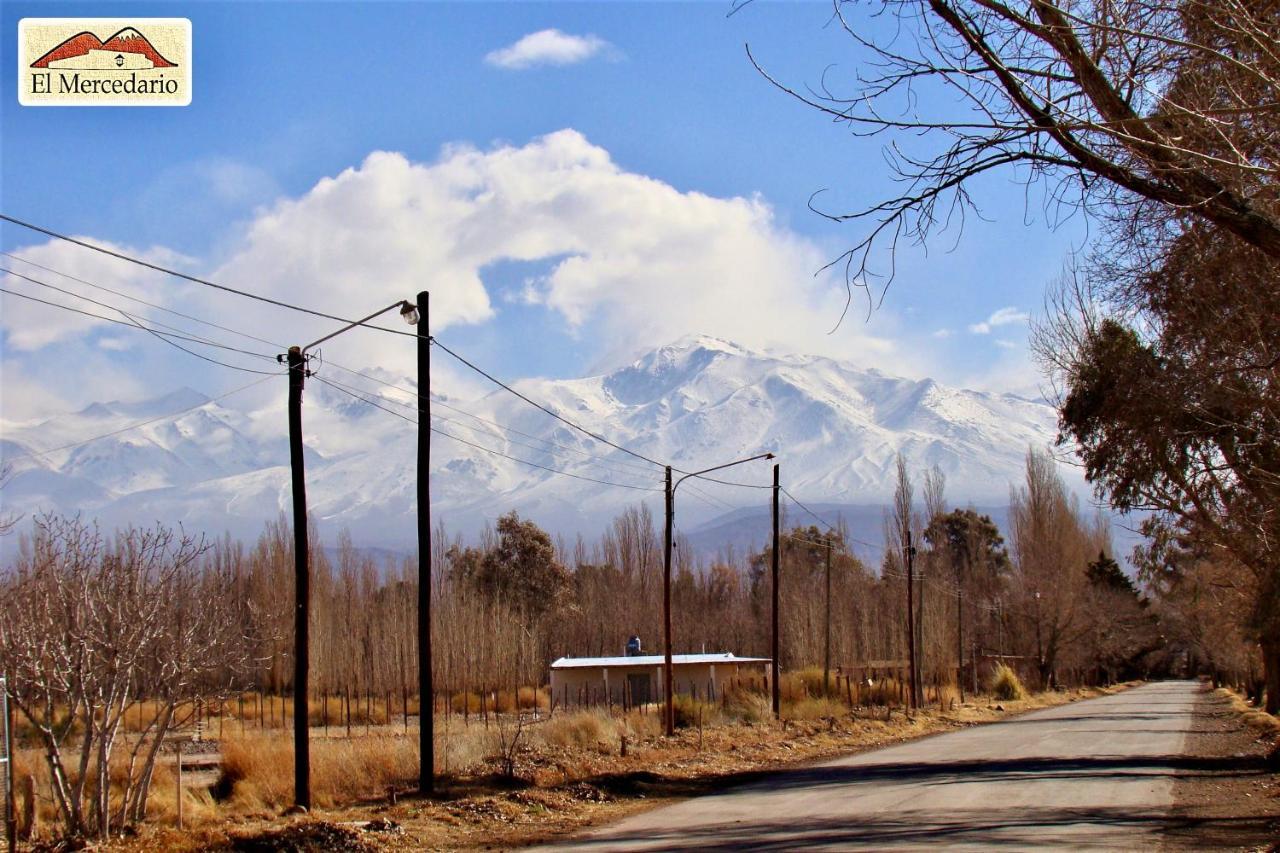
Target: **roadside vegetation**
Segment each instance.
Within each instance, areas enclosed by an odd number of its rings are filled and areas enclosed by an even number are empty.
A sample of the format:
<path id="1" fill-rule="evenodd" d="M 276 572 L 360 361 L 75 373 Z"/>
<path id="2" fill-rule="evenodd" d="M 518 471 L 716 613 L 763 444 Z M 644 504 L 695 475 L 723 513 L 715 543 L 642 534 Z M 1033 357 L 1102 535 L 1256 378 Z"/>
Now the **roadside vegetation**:
<path id="1" fill-rule="evenodd" d="M 1098 695 L 1098 689 L 1061 690 L 1010 701 L 984 695 L 962 704 L 947 690 L 929 707 L 911 714 L 898 705 L 851 707 L 833 698 L 805 696 L 801 674 L 787 674 L 792 698 L 784 702 L 782 722 L 773 721 L 765 695 L 743 691 L 719 703 L 681 702 L 683 723 L 673 739 L 663 737 L 658 707 L 626 712 L 602 707 L 571 712 L 502 714 L 464 724 L 458 714 L 441 715 L 436 724 L 441 789 L 427 801 L 411 793 L 416 775 L 416 725 L 407 734 L 396 724 L 376 726 L 368 733 L 315 738 L 312 745 L 314 814 L 281 821 L 279 814 L 292 803 L 292 740 L 288 730 L 223 727 L 224 739 L 208 742 L 222 757 L 214 772 L 189 778 L 183 795 L 184 831 L 176 830 L 175 779 L 171 766 L 161 763 L 154 785 L 149 820 L 130 839 L 114 842 L 124 848 L 204 849 L 239 844 L 278 832 L 282 826 L 302 826 L 299 837 L 320 839 L 355 826 L 353 838 L 376 849 L 500 845 L 546 837 L 680 797 L 711 791 L 746 777 L 742 775 L 1002 718 L 1010 714 Z M 48 799 L 37 798 L 37 820 L 42 838 L 56 837 L 57 815 Z M 20 756 L 19 775 L 33 774 L 38 787 L 47 780 L 38 751 Z"/>
<path id="2" fill-rule="evenodd" d="M 158 528 L 105 535 L 78 519 L 40 518 L 0 580 L 0 664 L 12 674 L 20 744 L 41 827 L 48 836 L 108 837 L 177 812 L 168 777 L 176 752 L 225 747 L 214 799 L 192 792 L 188 823 L 206 811 L 277 812 L 289 805 L 291 748 L 283 734 L 291 723 L 292 538 L 284 522 L 272 523 L 252 549 L 227 540 L 210 542 Z M 527 520 L 509 514 L 472 546 L 440 534 L 432 572 L 437 693 L 424 706 L 415 685 L 417 566 L 407 558 L 378 565 L 343 536 L 332 559 L 319 547 L 313 555 L 312 695 L 308 701 L 316 804 L 327 807 L 404 790 L 416 760 L 415 722 L 425 706 L 441 721 L 436 772 L 452 777 L 499 759 L 485 772 L 515 780 L 526 750 L 594 742 L 607 751 L 647 743 L 657 719 L 631 712 L 620 721 L 600 694 L 552 695 L 545 685 L 548 663 L 561 655 L 616 654 L 628 635 L 658 636 L 661 617 L 661 542 L 646 509 L 626 511 L 596 544 L 558 542 Z M 991 518 L 946 504 L 944 478 L 936 469 L 924 472 L 923 502 L 916 504 L 912 472 L 899 463 L 895 510 L 886 517 L 886 547 L 874 565 L 857 556 L 843 531 L 793 525 L 782 541 L 779 646 L 786 675 L 779 684 L 787 725 L 835 726 L 858 708 L 900 713 L 910 704 L 948 708 L 986 690 L 993 672 L 1007 672 L 992 689 L 1020 682 L 1035 691 L 1107 684 L 1177 666 L 1160 640 L 1160 612 L 1117 567 L 1105 522 L 1076 506 L 1047 456 L 1030 452 L 1025 485 L 1012 496 L 1008 542 Z M 770 550 L 703 561 L 681 546 L 672 591 L 677 650 L 715 649 L 756 656 L 769 654 Z M 765 726 L 773 720 L 766 682 L 759 676 L 677 697 L 675 718 L 683 737 L 734 726 Z M 908 536 L 913 543 L 913 620 L 906 619 Z M 907 659 L 915 634 L 915 682 Z M 828 548 L 831 598 L 827 618 Z"/>

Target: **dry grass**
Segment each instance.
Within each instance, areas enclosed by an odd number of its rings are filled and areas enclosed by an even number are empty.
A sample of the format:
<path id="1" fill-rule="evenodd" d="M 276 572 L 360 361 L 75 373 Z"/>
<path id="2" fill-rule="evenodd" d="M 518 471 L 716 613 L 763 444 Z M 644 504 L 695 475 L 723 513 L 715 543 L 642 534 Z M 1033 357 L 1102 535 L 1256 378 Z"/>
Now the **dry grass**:
<path id="1" fill-rule="evenodd" d="M 1214 692 L 1228 699 L 1234 711 L 1251 727 L 1266 735 L 1273 737 L 1280 737 L 1280 718 L 1270 714 L 1261 708 L 1249 702 L 1245 696 L 1229 688 L 1217 688 Z"/>
<path id="2" fill-rule="evenodd" d="M 825 686 L 823 682 L 823 671 L 821 667 L 814 666 L 796 671 L 790 675 L 803 689 L 806 697 L 836 696 L 839 690 L 836 676 L 833 672 L 829 674 Z M 783 682 L 783 689 L 786 689 L 786 678 Z"/>
<path id="3" fill-rule="evenodd" d="M 36 832 L 32 841 L 56 839 L 60 832 L 60 820 L 51 790 L 48 765 L 41 751 L 32 749 L 15 750 L 14 772 L 15 776 L 15 808 L 20 831 L 25 832 L 27 828 L 22 824 L 25 808 L 23 780 L 28 776 L 32 777 L 35 796 Z M 177 791 L 176 776 L 170 755 L 162 755 L 155 766 L 147 807 L 147 822 L 162 825 L 176 825 L 177 806 L 176 797 Z M 184 825 L 191 827 L 205 825 L 220 819 L 222 815 L 208 788 L 199 786 L 183 785 L 183 809 Z M 118 808 L 126 780 L 127 766 L 125 757 L 119 754 L 113 762 L 111 771 L 112 809 Z M 72 773 L 72 782 L 77 778 L 74 763 L 68 768 Z"/>
<path id="4" fill-rule="evenodd" d="M 1004 664 L 1000 664 L 994 672 L 990 681 L 989 690 L 996 699 L 1003 701 L 1023 700 L 1027 695 L 1026 691 L 1017 675 L 1011 668 Z"/>
<path id="5" fill-rule="evenodd" d="M 391 786 L 403 788 L 416 779 L 418 766 L 417 738 L 398 736 L 369 736 L 360 738 L 317 740 L 311 746 L 312 791 L 315 805 L 326 807 L 383 796 Z M 226 804 L 234 810 L 247 812 L 283 808 L 293 802 L 293 749 L 290 739 L 276 735 L 254 735 L 228 740 L 222 747 L 222 787 L 226 793 Z"/>
<path id="6" fill-rule="evenodd" d="M 719 704 L 699 700 L 683 694 L 675 694 L 673 705 L 675 724 L 676 728 L 704 727 L 717 724 L 721 721 L 720 708 Z"/>
<path id="7" fill-rule="evenodd" d="M 655 712 L 642 712 L 634 709 L 626 715 L 624 719 L 625 727 L 629 738 L 633 741 L 656 739 L 664 734 L 664 728 L 661 716 Z"/>
<path id="8" fill-rule="evenodd" d="M 772 719 L 772 705 L 770 697 L 757 691 L 747 690 L 738 690 L 727 694 L 722 705 L 723 712 L 728 718 L 750 724 L 764 723 Z"/>
<path id="9" fill-rule="evenodd" d="M 832 719 L 844 716 L 848 713 L 848 707 L 842 702 L 833 698 L 823 697 L 805 699 L 792 703 L 784 704 L 781 710 L 783 718 L 789 720 L 809 720 Z"/>
<path id="10" fill-rule="evenodd" d="M 620 724 L 604 709 L 592 709 L 565 714 L 558 714 L 536 727 L 536 739 L 545 745 L 609 751 L 618 743 Z"/>

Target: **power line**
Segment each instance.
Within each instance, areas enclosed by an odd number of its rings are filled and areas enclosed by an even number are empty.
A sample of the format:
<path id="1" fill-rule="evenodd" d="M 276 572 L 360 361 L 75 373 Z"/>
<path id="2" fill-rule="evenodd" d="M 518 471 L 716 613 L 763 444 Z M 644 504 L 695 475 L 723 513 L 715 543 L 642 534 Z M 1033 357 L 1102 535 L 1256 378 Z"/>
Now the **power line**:
<path id="1" fill-rule="evenodd" d="M 642 491 L 657 492 L 660 488 L 618 483 L 580 475 L 543 465 L 498 451 L 467 440 L 435 427 L 429 427 L 430 431 L 485 452 L 556 474 L 605 485 Z M 349 391 L 317 375 L 315 379 L 342 392 L 411 423 L 418 424 L 417 420 L 385 407 L 357 393 Z"/>
<path id="2" fill-rule="evenodd" d="M 249 373 L 270 376 L 278 375 L 277 373 L 257 370 L 219 361 L 189 350 L 173 342 L 170 338 L 177 338 L 198 343 L 206 343 L 181 336 L 157 331 L 135 321 L 127 322 L 85 311 L 4 288 L 0 288 L 0 293 L 4 293 L 53 307 L 150 333 L 166 343 L 196 357 L 217 365 Z M 220 346 L 215 343 L 205 345 Z"/>
<path id="3" fill-rule="evenodd" d="M 432 396 L 432 405 L 441 407 L 510 433 L 547 444 L 554 447 L 592 459 L 600 460 L 600 464 L 633 469 L 647 474 L 651 472 L 650 467 L 615 459 L 606 459 L 581 449 L 558 443 L 542 437 L 524 432 L 513 427 L 485 418 L 443 401 L 437 397 Z M 405 394 L 417 395 L 416 389 L 410 389 L 331 361 L 323 362 L 355 376 L 369 380 Z M 417 409 L 417 405 L 392 401 L 407 408 Z M 542 448 L 531 448 L 542 451 Z"/>
<path id="4" fill-rule="evenodd" d="M 164 312 L 223 331 L 278 348 L 288 348 L 283 344 L 272 341 L 232 328 L 220 325 L 216 323 L 157 304 L 41 264 L 11 252 L 0 250 L 0 254 L 10 258 L 79 283 Z M 153 320 L 158 325 L 164 325 Z"/>
<path id="5" fill-rule="evenodd" d="M 664 467 L 664 464 L 627 448 L 591 431 L 549 408 L 533 400 L 466 359 L 443 344 L 438 339 L 433 337 L 433 344 L 469 368 L 520 399 L 578 431 L 598 441 L 655 466 Z"/>
<path id="6" fill-rule="evenodd" d="M 109 249 L 0 213 L 0 219 L 69 243 L 146 268 L 184 280 L 283 308 L 354 326 L 360 326 L 388 333 L 415 338 L 420 337 L 418 332 L 410 332 L 350 319 L 238 289 L 184 273 L 116 251 Z"/>
<path id="7" fill-rule="evenodd" d="M 29 282 L 116 312 L 132 321 L 131 325 L 137 325 L 137 318 L 119 307 L 85 296 L 81 294 L 5 268 L 0 266 L 1 272 Z M 176 332 L 174 336 L 195 343 L 199 343 L 225 350 L 248 355 L 270 361 L 276 361 L 274 356 L 218 343 L 207 338 L 195 335 L 188 330 L 166 324 L 147 317 L 148 322 L 156 326 Z"/>
<path id="8" fill-rule="evenodd" d="M 368 322 L 350 319 L 238 289 L 185 273 L 87 242 L 17 218 L 0 212 L 0 219 L 34 231 L 102 254 L 187 281 L 280 307 L 354 326 L 360 326 L 398 335 L 416 338 L 421 337 L 421 331 L 412 332 L 376 325 Z M 515 396 L 589 437 L 652 465 L 665 468 L 663 463 L 629 449 L 585 428 L 548 407 L 533 400 L 442 344 L 432 336 L 432 343 L 466 366 Z M 772 486 L 732 482 L 696 475 L 701 479 L 730 486 L 765 489 Z M 683 475 L 690 472 L 672 467 Z"/>
<path id="9" fill-rule="evenodd" d="M 573 448 L 565 448 L 582 454 L 593 460 L 591 463 L 624 476 L 636 476 L 634 473 L 617 468 L 609 462 Z M 374 395 L 378 400 L 402 407 L 420 414 L 421 410 L 416 403 L 410 403 L 396 400 L 380 395 Z M 478 432 L 482 431 L 479 427 L 437 414 L 433 413 L 432 418 Z M 495 436 L 512 444 L 541 453 L 551 452 L 544 448 L 517 441 L 504 436 Z M 371 393 L 330 379 L 328 383 L 348 392 Z M 454 407 L 446 407 L 490 424 L 499 429 L 509 429 L 501 424 L 472 415 Z M 526 436 L 539 441 L 546 441 L 535 436 Z M 521 435 L 527 435 L 512 429 L 511 431 Z M 320 378 L 312 374 L 316 379 Z"/>
<path id="10" fill-rule="evenodd" d="M 843 533 L 831 525 L 784 488 L 780 488 L 781 492 L 796 505 L 826 528 L 828 532 L 835 533 L 848 541 L 876 550 L 887 550 L 886 546 L 859 539 Z"/>
<path id="11" fill-rule="evenodd" d="M 693 478 L 721 485 L 741 488 L 764 489 L 772 489 L 773 485 L 743 483 L 718 479 L 699 474 L 693 474 L 673 466 L 673 470 L 679 473 L 688 475 Z"/>
<path id="12" fill-rule="evenodd" d="M 268 376 L 254 381 L 178 411 L 137 422 L 121 428 L 86 439 L 45 450 L 34 451 L 21 455 L 5 458 L 6 462 L 16 461 L 34 456 L 43 456 L 79 447 L 155 423 L 179 417 L 189 412 L 217 402 L 265 382 L 272 377 Z M 286 375 L 284 371 L 274 375 Z"/>

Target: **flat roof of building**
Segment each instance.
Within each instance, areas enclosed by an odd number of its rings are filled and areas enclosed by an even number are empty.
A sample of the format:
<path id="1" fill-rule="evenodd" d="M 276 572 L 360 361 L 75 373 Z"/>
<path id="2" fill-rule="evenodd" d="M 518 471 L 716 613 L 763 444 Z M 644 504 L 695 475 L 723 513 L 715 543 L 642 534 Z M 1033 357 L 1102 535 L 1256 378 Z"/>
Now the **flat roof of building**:
<path id="1" fill-rule="evenodd" d="M 551 669 L 590 668 L 641 666 L 663 666 L 666 658 L 662 655 L 642 655 L 640 656 L 588 657 L 581 658 L 563 657 L 558 659 L 551 664 Z M 673 665 L 726 664 L 751 663 L 771 663 L 771 658 L 751 657 L 738 657 L 730 653 L 711 653 L 709 654 L 673 654 L 672 659 Z"/>

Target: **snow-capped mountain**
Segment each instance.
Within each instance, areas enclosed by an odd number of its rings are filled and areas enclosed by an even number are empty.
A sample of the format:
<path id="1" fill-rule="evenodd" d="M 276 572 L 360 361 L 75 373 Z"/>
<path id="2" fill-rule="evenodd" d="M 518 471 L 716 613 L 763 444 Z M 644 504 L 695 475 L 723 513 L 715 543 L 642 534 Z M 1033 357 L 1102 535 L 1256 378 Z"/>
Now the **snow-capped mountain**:
<path id="1" fill-rule="evenodd" d="M 1021 397 L 949 388 L 931 380 L 910 380 L 828 358 L 768 353 L 697 335 L 659 348 L 616 370 L 576 380 L 521 380 L 514 387 L 589 430 L 650 459 L 691 471 L 767 451 L 777 454 L 784 486 L 805 502 L 870 505 L 886 502 L 893 491 L 894 456 L 901 450 L 915 471 L 936 464 L 947 474 L 950 501 L 1002 505 L 1021 474 L 1028 445 L 1043 446 L 1053 439 L 1056 418 L 1051 406 Z M 5 425 L 0 455 L 16 472 L 0 497 L 7 510 L 31 514 L 42 508 L 84 512 L 111 525 L 165 520 L 205 531 L 251 537 L 290 505 L 284 400 L 245 412 L 185 389 L 141 404 L 102 403 L 41 424 Z M 623 508 L 646 500 L 656 513 L 661 511 L 662 468 L 601 443 L 501 390 L 477 400 L 440 399 L 433 402 L 432 519 L 467 533 L 513 507 L 554 531 L 594 536 Z M 404 391 L 323 369 L 307 386 L 304 405 L 309 503 L 326 536 L 346 526 L 358 544 L 409 547 L 415 536 L 415 430 L 412 380 L 385 376 Z M 698 480 L 680 486 L 676 521 L 686 532 L 735 508 L 768 505 L 768 490 L 719 485 Z M 755 462 L 722 473 L 725 480 L 763 487 L 772 481 L 768 462 Z M 382 411 L 320 380 L 356 387 L 388 411 Z M 110 434 L 148 418 L 146 426 Z M 58 450 L 95 435 L 98 441 Z"/>

